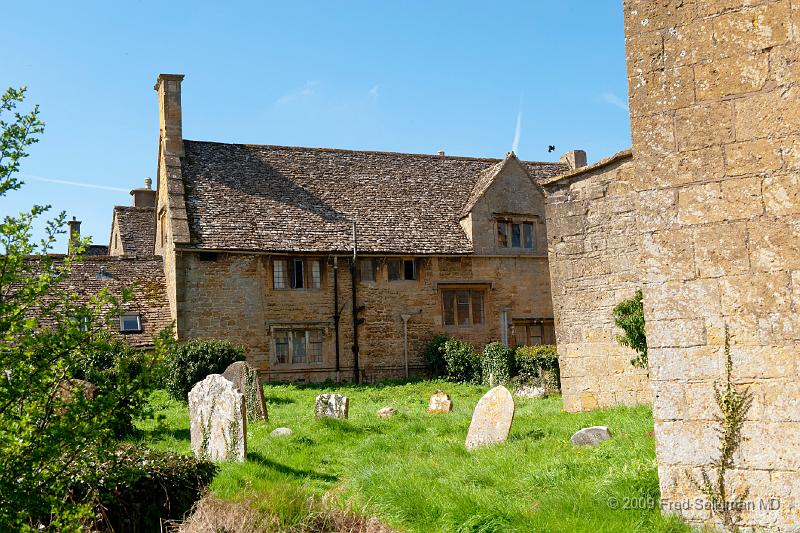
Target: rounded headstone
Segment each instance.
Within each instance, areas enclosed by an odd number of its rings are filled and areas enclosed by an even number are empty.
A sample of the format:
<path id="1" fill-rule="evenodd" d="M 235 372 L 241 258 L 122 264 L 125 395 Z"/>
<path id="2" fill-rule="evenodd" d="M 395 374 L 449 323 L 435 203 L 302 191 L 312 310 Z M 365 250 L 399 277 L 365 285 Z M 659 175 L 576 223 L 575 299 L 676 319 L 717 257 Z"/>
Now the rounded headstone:
<path id="1" fill-rule="evenodd" d="M 595 426 L 584 428 L 572 435 L 571 441 L 574 446 L 596 446 L 601 442 L 606 441 L 611 439 L 611 434 L 608 427 L 604 426 Z"/>
<path id="2" fill-rule="evenodd" d="M 381 418 L 389 418 L 393 416 L 397 413 L 396 409 L 390 406 L 387 406 L 382 408 L 377 412 L 377 416 Z"/>
<path id="3" fill-rule="evenodd" d="M 479 447 L 505 442 L 508 436 L 513 419 L 515 407 L 511 393 L 504 386 L 499 385 L 486 393 L 479 401 L 473 413 L 472 420 L 469 428 L 465 445 L 469 451 Z"/>
<path id="4" fill-rule="evenodd" d="M 270 434 L 271 436 L 276 437 L 284 437 L 291 436 L 293 432 L 290 428 L 286 427 L 281 427 L 274 429 Z"/>
<path id="5" fill-rule="evenodd" d="M 257 370 L 244 361 L 238 361 L 229 365 L 225 370 L 222 375 L 234 384 L 234 385 L 245 397 L 247 417 L 250 422 L 268 419 L 268 413 L 264 398 L 263 392 Z"/>
<path id="6" fill-rule="evenodd" d="M 527 385 L 519 388 L 515 390 L 514 395 L 518 397 L 527 398 L 542 398 L 547 396 L 547 392 L 546 388 L 542 386 L 537 386 Z"/>

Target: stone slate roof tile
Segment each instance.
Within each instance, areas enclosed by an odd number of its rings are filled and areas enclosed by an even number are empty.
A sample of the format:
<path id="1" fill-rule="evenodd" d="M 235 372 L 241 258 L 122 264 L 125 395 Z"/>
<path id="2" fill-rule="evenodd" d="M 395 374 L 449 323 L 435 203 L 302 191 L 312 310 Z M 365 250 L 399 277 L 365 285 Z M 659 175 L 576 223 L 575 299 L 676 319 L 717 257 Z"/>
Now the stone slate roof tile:
<path id="1" fill-rule="evenodd" d="M 80 303 L 89 303 L 91 298 L 105 288 L 122 303 L 121 296 L 124 288 L 132 288 L 133 300 L 121 304 L 125 312 L 140 314 L 143 332 L 139 333 L 120 334 L 117 326 L 111 328 L 112 333 L 134 347 L 153 347 L 153 340 L 161 330 L 168 326 L 172 321 L 167 297 L 162 258 L 158 256 L 151 256 L 147 258 L 138 258 L 123 256 L 85 256 L 82 260 L 73 263 L 71 272 L 59 287 L 76 294 Z M 57 263 L 61 260 L 59 256 L 52 256 Z M 46 298 L 44 303 L 49 303 Z"/>
<path id="2" fill-rule="evenodd" d="M 114 213 L 119 229 L 123 253 L 129 256 L 149 256 L 154 254 L 156 224 L 154 207 L 115 206 Z"/>
<path id="3" fill-rule="evenodd" d="M 340 252 L 352 250 L 352 219 L 358 223 L 359 250 L 363 252 L 409 254 L 463 254 L 472 252 L 472 247 L 459 223 L 462 208 L 467 204 L 484 172 L 499 163 L 498 159 L 258 145 L 229 144 L 184 140 L 186 156 L 181 160 L 192 247 L 213 250 L 252 250 L 278 252 Z M 533 180 L 540 182 L 567 170 L 563 163 L 525 162 Z"/>

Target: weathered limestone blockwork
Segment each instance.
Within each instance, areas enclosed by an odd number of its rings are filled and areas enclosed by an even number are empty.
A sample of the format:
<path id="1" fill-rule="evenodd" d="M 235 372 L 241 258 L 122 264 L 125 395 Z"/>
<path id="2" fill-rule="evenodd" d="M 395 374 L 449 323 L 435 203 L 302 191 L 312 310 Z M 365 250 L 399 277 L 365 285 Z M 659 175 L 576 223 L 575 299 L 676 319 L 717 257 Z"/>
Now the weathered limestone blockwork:
<path id="1" fill-rule="evenodd" d="M 487 343 L 501 338 L 499 315 L 502 308 L 509 308 L 509 318 L 552 318 L 547 260 L 543 257 L 465 257 L 418 257 L 419 279 L 411 281 L 388 281 L 386 258 L 375 256 L 376 276 L 373 282 L 357 281 L 358 305 L 365 305 L 365 323 L 359 328 L 360 366 L 362 378 L 367 381 L 405 376 L 403 314 L 408 315 L 408 354 L 410 375 L 420 375 L 426 371 L 422 355 L 425 344 L 438 333 L 447 333 L 471 342 L 480 348 Z M 258 368 L 267 381 L 303 380 L 310 381 L 336 380 L 333 277 L 333 257 L 315 256 L 323 261 L 321 289 L 285 290 L 273 289 L 271 255 L 177 252 L 178 330 L 180 338 L 224 338 L 247 347 L 249 362 Z M 305 365 L 277 364 L 274 351 L 274 334 L 279 328 L 306 326 L 323 330 L 323 362 Z M 471 283 L 486 290 L 484 324 L 466 327 L 443 326 L 441 289 Z M 343 308 L 340 325 L 340 378 L 349 381 L 353 376 L 351 282 L 348 257 L 338 257 L 339 304 Z"/>
<path id="2" fill-rule="evenodd" d="M 544 185 L 547 196 L 547 224 L 556 334 L 561 370 L 562 391 L 565 410 L 572 412 L 619 404 L 650 403 L 651 394 L 646 371 L 631 366 L 630 361 L 635 352 L 618 344 L 614 338 L 620 333 L 613 324 L 612 309 L 620 301 L 633 295 L 640 284 L 638 233 L 635 226 L 635 215 L 638 199 L 631 186 L 633 179 L 633 166 L 630 152 L 624 152 L 589 167 L 585 167 L 548 181 Z"/>
<path id="3" fill-rule="evenodd" d="M 722 376 L 722 349 L 725 326 L 730 330 L 735 380 L 749 387 L 754 399 L 731 476 L 733 489 L 747 489 L 756 509 L 744 511 L 743 522 L 748 526 L 788 529 L 800 528 L 800 474 L 798 470 L 797 413 L 798 287 L 800 263 L 798 252 L 798 192 L 797 139 L 800 132 L 800 53 L 800 3 L 796 0 L 735 1 L 731 0 L 628 0 L 624 1 L 633 150 L 639 200 L 638 226 L 642 234 L 643 276 L 661 496 L 670 503 L 700 496 L 686 476 L 719 455 L 714 423 L 713 382 Z M 710 520 L 708 512 L 673 508 L 693 521 Z M 780 499 L 780 509 L 763 510 L 758 503 L 770 498 Z"/>

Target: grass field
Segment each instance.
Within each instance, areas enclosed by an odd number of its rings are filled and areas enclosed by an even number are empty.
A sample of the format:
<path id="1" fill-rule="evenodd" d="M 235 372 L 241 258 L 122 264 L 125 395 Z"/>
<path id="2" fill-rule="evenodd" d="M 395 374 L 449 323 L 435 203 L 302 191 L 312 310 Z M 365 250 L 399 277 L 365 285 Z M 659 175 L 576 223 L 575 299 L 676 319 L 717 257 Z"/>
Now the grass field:
<path id="1" fill-rule="evenodd" d="M 223 464 L 211 487 L 215 495 L 225 500 L 249 501 L 260 509 L 278 516 L 286 529 L 302 521 L 309 497 L 326 495 L 334 504 L 375 518 L 396 530 L 414 532 L 690 531 L 677 520 L 662 518 L 657 508 L 640 509 L 642 502 L 658 502 L 659 494 L 650 408 L 644 407 L 603 409 L 581 414 L 563 414 L 561 398 L 516 399 L 516 412 L 508 443 L 467 453 L 464 443 L 473 408 L 487 388 L 433 381 L 369 386 L 265 386 L 265 395 L 269 408 L 269 421 L 249 425 L 247 462 Z M 190 453 L 187 407 L 158 391 L 152 401 L 166 418 L 161 424 L 143 423 L 144 441 L 152 447 Z M 336 391 L 350 396 L 350 420 L 316 420 L 312 412 L 316 394 Z M 614 438 L 596 448 L 574 449 L 568 439 L 576 430 L 589 425 L 608 425 Z M 450 415 L 429 415 L 426 411 L 428 397 L 439 387 L 453 398 L 454 408 Z M 395 417 L 383 421 L 374 413 L 388 404 L 399 410 Z M 295 432 L 289 437 L 270 437 L 271 430 L 285 425 Z"/>

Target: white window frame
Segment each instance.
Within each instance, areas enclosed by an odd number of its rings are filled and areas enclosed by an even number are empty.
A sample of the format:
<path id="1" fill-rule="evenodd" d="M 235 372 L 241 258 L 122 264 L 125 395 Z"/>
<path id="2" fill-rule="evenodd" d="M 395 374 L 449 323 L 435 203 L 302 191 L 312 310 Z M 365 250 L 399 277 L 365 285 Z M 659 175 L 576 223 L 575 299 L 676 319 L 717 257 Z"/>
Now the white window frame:
<path id="1" fill-rule="evenodd" d="M 141 315 L 138 313 L 124 313 L 119 316 L 119 332 L 125 334 L 136 333 L 140 333 L 144 330 L 142 328 Z M 135 319 L 136 323 L 136 328 L 134 329 L 125 327 L 125 323 L 126 319 Z"/>

